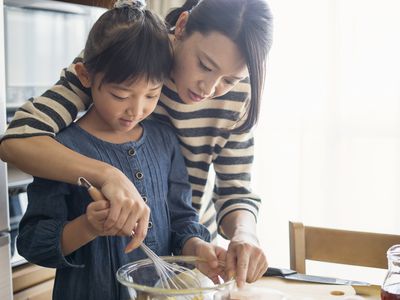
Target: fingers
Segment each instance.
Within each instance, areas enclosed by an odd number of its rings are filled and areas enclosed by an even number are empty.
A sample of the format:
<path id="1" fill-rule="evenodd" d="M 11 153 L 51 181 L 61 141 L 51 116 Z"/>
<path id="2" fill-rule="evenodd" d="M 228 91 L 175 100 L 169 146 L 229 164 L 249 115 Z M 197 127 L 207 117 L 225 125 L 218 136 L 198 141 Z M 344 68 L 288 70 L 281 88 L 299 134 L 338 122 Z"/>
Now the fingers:
<path id="1" fill-rule="evenodd" d="M 109 207 L 109 202 L 106 200 L 99 200 L 101 201 L 91 202 L 89 203 L 88 208 L 89 210 L 89 208 L 93 211 L 98 211 L 106 209 L 110 208 Z"/>
<path id="2" fill-rule="evenodd" d="M 130 236 L 132 232 L 136 225 L 137 220 L 137 216 L 133 213 L 131 212 L 128 216 L 126 222 L 123 226 L 122 229 L 117 232 L 117 235 L 122 236 Z"/>
<path id="3" fill-rule="evenodd" d="M 236 281 L 239 288 L 243 287 L 246 281 L 250 283 L 255 281 L 262 277 L 266 270 L 268 266 L 267 260 L 265 255 L 261 248 L 255 245 L 243 242 L 232 242 L 229 246 L 227 255 L 226 256 L 226 267 L 228 278 L 235 275 Z"/>
<path id="4" fill-rule="evenodd" d="M 86 217 L 89 225 L 88 229 L 94 234 L 97 236 L 98 235 L 103 235 L 104 233 L 104 222 L 107 217 L 109 213 L 109 205 L 108 201 L 99 201 L 97 202 L 91 202 L 88 206 L 86 210 Z"/>
<path id="5" fill-rule="evenodd" d="M 118 231 L 122 230 L 126 233 L 126 229 L 123 229 L 132 212 L 139 216 L 136 219 L 134 225 L 139 218 L 140 220 L 141 207 L 145 205 L 141 196 L 131 181 L 121 172 L 117 172 L 114 176 L 110 176 L 101 187 L 101 191 L 106 198 L 110 201 L 111 205 L 110 213 L 105 223 L 105 230 L 109 231 L 112 227 L 115 235 Z"/>
<path id="6" fill-rule="evenodd" d="M 104 222 L 106 219 L 108 215 L 109 211 L 108 209 L 103 209 L 105 210 L 101 210 L 93 212 L 92 215 L 95 220 L 99 222 L 104 223 Z"/>
<path id="7" fill-rule="evenodd" d="M 236 260 L 236 281 L 239 288 L 243 287 L 246 281 L 247 277 L 248 270 L 250 257 L 248 252 L 242 251 L 240 251 L 240 252 L 235 255 L 237 255 Z"/>
<path id="8" fill-rule="evenodd" d="M 143 209 L 142 218 L 138 220 L 136 227 L 134 231 L 134 235 L 132 241 L 126 246 L 124 250 L 126 254 L 127 253 L 130 252 L 140 246 L 147 234 L 148 226 L 150 215 L 150 210 L 146 204 Z"/>
<path id="9" fill-rule="evenodd" d="M 106 221 L 104 225 L 106 231 L 110 231 L 114 226 L 116 224 L 117 220 L 121 220 L 121 222 L 123 221 L 120 217 L 122 208 L 120 204 L 118 203 L 111 203 L 110 212 Z"/>
<path id="10" fill-rule="evenodd" d="M 226 268 L 227 279 L 230 279 L 235 277 L 236 275 L 236 255 L 235 251 L 230 248 L 232 247 L 228 248 L 228 251 L 226 255 L 226 264 L 225 268 Z"/>
<path id="11" fill-rule="evenodd" d="M 214 284 L 218 284 L 222 282 L 220 282 L 220 276 L 224 276 L 224 266 L 220 265 L 219 261 L 224 262 L 226 255 L 226 250 L 222 248 L 208 243 L 204 243 L 204 245 L 196 250 L 200 253 L 197 255 L 206 261 L 202 263 L 198 263 L 198 269 L 204 274 L 212 280 Z"/>
<path id="12" fill-rule="evenodd" d="M 207 243 L 210 246 L 205 247 L 202 250 L 201 257 L 205 259 L 206 260 L 209 267 L 213 269 L 218 268 L 218 258 L 216 252 L 217 247 Z"/>
<path id="13" fill-rule="evenodd" d="M 268 265 L 267 262 L 265 255 L 261 249 L 259 248 L 253 248 L 251 252 L 251 260 L 249 263 L 246 282 L 251 283 L 256 281 L 262 277 L 266 270 Z"/>
<path id="14" fill-rule="evenodd" d="M 257 279 L 255 280 L 257 280 L 263 277 L 268 268 L 268 264 L 266 258 L 265 261 L 263 265 L 262 264 L 262 268 L 261 266 L 258 274 L 257 275 Z"/>

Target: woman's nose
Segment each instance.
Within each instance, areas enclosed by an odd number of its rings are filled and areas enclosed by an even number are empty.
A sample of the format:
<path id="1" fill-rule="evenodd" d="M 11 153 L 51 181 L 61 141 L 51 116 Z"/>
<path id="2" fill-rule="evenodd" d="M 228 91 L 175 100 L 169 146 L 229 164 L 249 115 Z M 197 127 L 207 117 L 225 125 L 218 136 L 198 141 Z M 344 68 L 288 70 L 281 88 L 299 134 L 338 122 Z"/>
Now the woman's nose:
<path id="1" fill-rule="evenodd" d="M 216 87 L 218 83 L 218 81 L 216 80 L 202 80 L 204 81 L 200 81 L 199 86 L 201 94 L 200 96 L 209 98 L 213 96 L 215 93 Z"/>

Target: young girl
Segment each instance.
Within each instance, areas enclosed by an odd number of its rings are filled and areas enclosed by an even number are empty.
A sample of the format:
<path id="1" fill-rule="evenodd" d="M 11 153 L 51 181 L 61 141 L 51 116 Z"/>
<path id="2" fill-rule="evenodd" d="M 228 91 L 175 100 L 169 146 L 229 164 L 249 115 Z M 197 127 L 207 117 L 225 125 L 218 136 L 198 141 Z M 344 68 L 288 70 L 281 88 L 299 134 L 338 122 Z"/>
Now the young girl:
<path id="1" fill-rule="evenodd" d="M 166 19 L 171 31 L 170 37 L 173 45 L 174 65 L 170 76 L 165 80 L 160 99 L 153 116 L 169 124 L 178 136 L 192 187 L 192 205 L 200 211 L 202 223 L 206 225 L 215 236 L 216 229 L 230 240 L 226 264 L 228 271 L 235 272 L 239 287 L 246 280 L 250 282 L 257 280 L 267 268 L 266 257 L 259 245 L 256 235 L 256 218 L 261 200 L 250 189 L 253 143 L 252 129 L 257 120 L 265 74 L 265 60 L 271 45 L 272 19 L 270 11 L 264 0 L 187 0 L 181 8 L 172 11 Z M 91 102 L 87 92 L 77 79 L 74 67 L 72 64 L 63 74 L 58 84 L 43 95 L 26 104 L 17 112 L 6 133 L 0 148 L 2 158 L 14 164 L 21 169 L 34 175 L 66 182 L 75 183 L 79 176 L 84 176 L 102 191 L 112 205 L 105 226 L 111 230 L 129 232 L 131 225 L 127 220 L 136 206 L 142 205 L 140 194 L 122 172 L 108 164 L 90 159 L 67 149 L 51 138 L 57 132 L 70 124 L 75 118 L 78 111 L 85 110 Z M 148 216 L 144 210 L 137 219 L 144 229 Z M 144 236 L 138 234 L 130 245 L 130 249 L 138 246 Z M 212 199 L 205 188 L 214 184 Z M 215 181 L 210 175 L 210 165 L 215 171 Z"/>
<path id="2" fill-rule="evenodd" d="M 198 214 L 191 205 L 191 190 L 186 169 L 177 138 L 171 128 L 156 121 L 144 120 L 154 109 L 159 98 L 164 77 L 169 75 L 172 57 L 167 31 L 160 20 L 150 12 L 141 8 L 139 2 L 117 1 L 115 8 L 108 11 L 96 22 L 91 31 L 85 48 L 83 61 L 76 62 L 75 68 L 80 84 L 90 90 L 93 103 L 86 115 L 55 136 L 58 142 L 90 158 L 103 161 L 121 170 L 133 183 L 147 204 L 144 208 L 136 207 L 136 211 L 147 210 L 150 214 L 145 242 L 157 255 L 183 254 L 200 256 L 211 260 L 224 257 L 224 251 L 206 242 L 210 239 L 208 230 L 198 223 Z M 29 261 L 43 266 L 57 268 L 53 294 L 53 299 L 129 299 L 128 291 L 115 280 L 116 269 L 127 263 L 147 257 L 140 249 L 125 254 L 124 250 L 130 240 L 129 236 L 111 236 L 104 228 L 104 222 L 109 212 L 108 200 L 92 202 L 87 190 L 78 186 L 35 177 L 28 189 L 29 204 L 26 213 L 21 221 L 17 243 L 19 253 Z M 130 227 L 138 234 L 142 229 L 134 226 L 138 217 L 134 213 L 129 216 Z M 206 273 L 212 276 L 212 267 Z"/>

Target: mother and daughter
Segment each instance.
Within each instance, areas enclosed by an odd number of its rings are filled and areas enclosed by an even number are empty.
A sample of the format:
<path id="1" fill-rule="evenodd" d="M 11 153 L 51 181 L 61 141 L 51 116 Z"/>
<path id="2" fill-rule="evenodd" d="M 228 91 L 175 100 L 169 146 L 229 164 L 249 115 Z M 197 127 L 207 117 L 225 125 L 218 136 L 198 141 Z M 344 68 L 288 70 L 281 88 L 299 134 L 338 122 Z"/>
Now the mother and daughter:
<path id="1" fill-rule="evenodd" d="M 42 95 L 26 103 L 17 111 L 0 144 L 0 158 L 37 177 L 29 188 L 28 210 L 21 223 L 17 249 L 32 262 L 58 268 L 55 289 L 59 299 L 125 299 L 128 295 L 114 280 L 115 270 L 125 263 L 143 257 L 141 251 L 134 251 L 143 241 L 159 255 L 180 254 L 201 256 L 209 261 L 207 274 L 214 279 L 219 275 L 218 260 L 225 260 L 225 276 L 235 276 L 239 286 L 259 279 L 267 268 L 267 261 L 256 237 L 256 222 L 260 199 L 250 191 L 250 171 L 253 158 L 253 143 L 252 130 L 258 119 L 267 55 L 271 45 L 272 18 L 265 0 L 187 0 L 182 7 L 172 11 L 165 19 L 170 34 L 159 19 L 134 0 L 119 0 L 114 8 L 104 14 L 92 28 L 83 54 L 68 68 L 64 70 L 58 83 Z M 91 202 L 86 190 L 75 185 L 79 176 L 85 177 L 103 193 L 105 201 Z M 230 240 L 228 251 L 208 243 L 217 231 Z M 86 289 L 72 289 L 66 293 L 64 277 L 73 281 L 72 285 L 86 285 Z M 210 182 L 211 165 L 215 171 L 214 187 L 212 197 L 206 192 Z M 94 272 L 99 281 L 89 289 Z M 86 110 L 86 114 L 76 122 L 77 112 Z M 201 215 L 201 221 L 211 232 L 199 224 L 196 209 Z M 136 236 L 130 240 L 132 229 Z"/>

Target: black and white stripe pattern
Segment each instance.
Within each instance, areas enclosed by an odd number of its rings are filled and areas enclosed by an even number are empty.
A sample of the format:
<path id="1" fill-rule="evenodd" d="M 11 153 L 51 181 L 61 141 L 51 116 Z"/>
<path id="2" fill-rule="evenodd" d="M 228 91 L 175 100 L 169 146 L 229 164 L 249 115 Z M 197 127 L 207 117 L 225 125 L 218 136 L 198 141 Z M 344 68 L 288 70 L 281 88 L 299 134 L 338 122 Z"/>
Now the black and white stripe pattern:
<path id="1" fill-rule="evenodd" d="M 239 210 L 246 210 L 257 216 L 260 203 L 260 199 L 250 191 L 250 173 L 253 160 L 253 137 L 251 132 L 239 134 L 231 132 L 245 118 L 245 108 L 249 87 L 248 81 L 241 82 L 231 91 L 222 97 L 191 105 L 185 104 L 181 101 L 176 92 L 173 82 L 169 81 L 164 85 L 159 103 L 152 117 L 171 125 L 180 140 L 182 152 L 185 158 L 193 193 L 193 205 L 200 213 L 201 222 L 207 226 L 214 238 L 216 236 L 217 226 L 228 213 Z M 16 113 L 3 138 L 35 136 L 40 135 L 48 135 L 53 136 L 76 118 L 78 112 L 86 110 L 91 103 L 90 92 L 81 85 L 75 74 L 74 63 L 62 72 L 59 82 L 41 96 L 25 103 Z M 211 164 L 216 173 L 214 182 L 210 182 L 209 173 Z M 212 186 L 210 193 L 205 193 L 206 186 Z M 73 63 L 81 61 L 79 56 Z"/>

